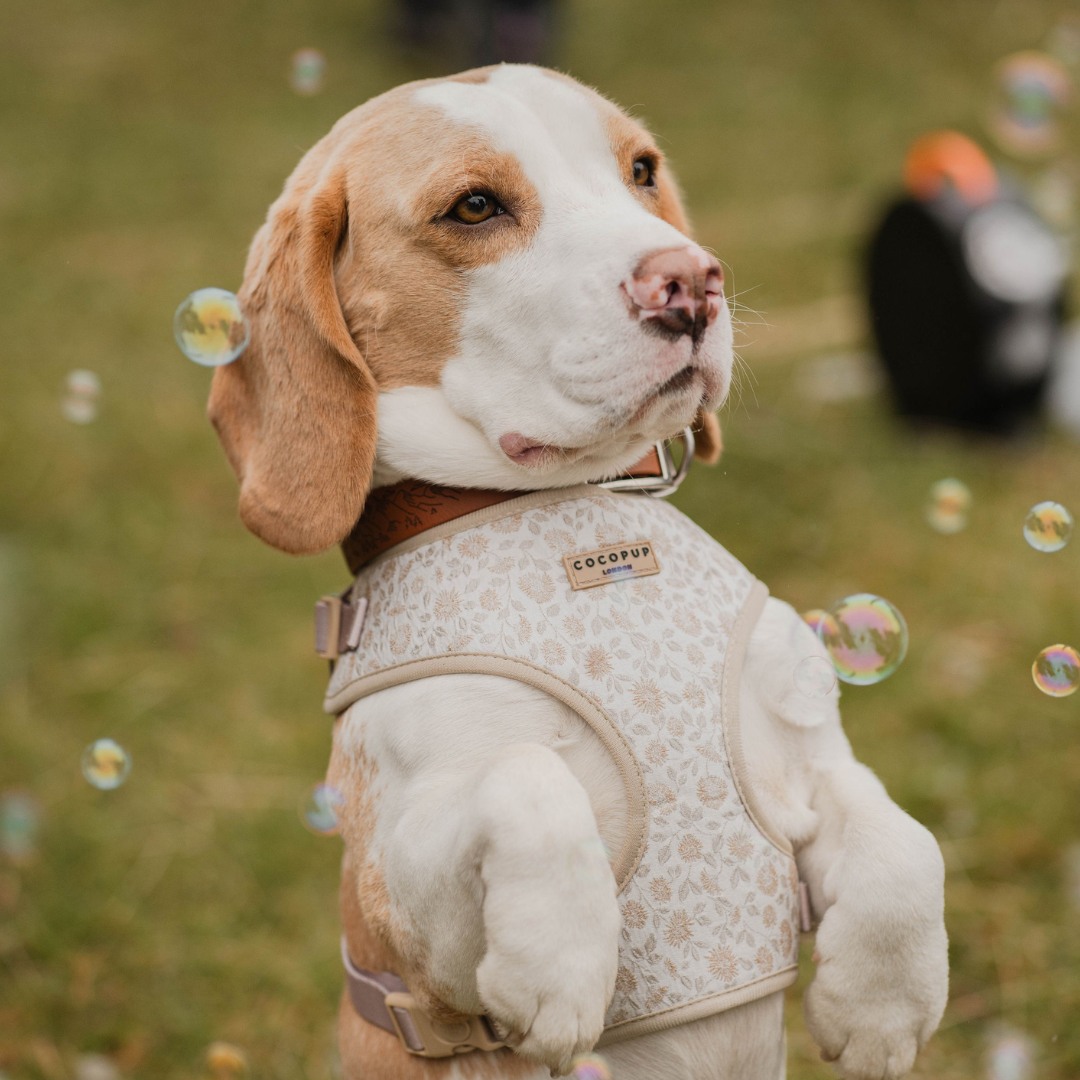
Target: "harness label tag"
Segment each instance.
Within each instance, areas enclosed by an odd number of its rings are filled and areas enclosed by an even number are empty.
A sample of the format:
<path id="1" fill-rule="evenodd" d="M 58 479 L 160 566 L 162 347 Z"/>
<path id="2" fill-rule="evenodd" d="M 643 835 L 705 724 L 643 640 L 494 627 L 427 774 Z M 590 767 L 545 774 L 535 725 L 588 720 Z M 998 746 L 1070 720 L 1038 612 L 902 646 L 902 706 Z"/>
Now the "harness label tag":
<path id="1" fill-rule="evenodd" d="M 625 579 L 659 574 L 660 570 L 651 541 L 645 540 L 578 554 L 564 556 L 563 560 L 572 590 L 586 589 Z"/>

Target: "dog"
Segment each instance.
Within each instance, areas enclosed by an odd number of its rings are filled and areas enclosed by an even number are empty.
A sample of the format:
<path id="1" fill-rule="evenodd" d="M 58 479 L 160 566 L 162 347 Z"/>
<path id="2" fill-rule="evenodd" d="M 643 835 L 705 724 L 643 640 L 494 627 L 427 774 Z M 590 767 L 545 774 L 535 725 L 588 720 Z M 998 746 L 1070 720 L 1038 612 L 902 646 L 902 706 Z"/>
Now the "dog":
<path id="1" fill-rule="evenodd" d="M 562 1075 L 598 1043 L 617 1079 L 774 1080 L 785 1075 L 783 988 L 795 979 L 799 913 L 816 921 L 815 976 L 804 998 L 809 1031 L 844 1078 L 901 1077 L 938 1024 L 948 995 L 942 857 L 931 834 L 897 807 L 871 772 L 855 760 L 840 723 L 836 691 L 815 699 L 794 689 L 793 667 L 825 649 L 791 606 L 770 597 L 736 561 L 662 500 L 596 486 L 631 473 L 652 445 L 690 428 L 702 459 L 719 456 L 717 411 L 732 383 L 732 325 L 720 262 L 691 240 L 674 177 L 649 132 L 608 100 L 565 75 L 528 65 L 504 65 L 401 86 L 351 111 L 303 157 L 252 243 L 240 297 L 252 329 L 247 351 L 214 375 L 208 412 L 240 483 L 240 517 L 274 548 L 301 555 L 342 543 L 359 577 L 344 601 L 329 600 L 323 642 L 337 661 L 325 707 L 336 716 L 328 781 L 341 792 L 343 954 L 349 973 L 337 1023 L 343 1075 L 351 1080 Z M 449 520 L 388 546 L 440 513 Z"/>

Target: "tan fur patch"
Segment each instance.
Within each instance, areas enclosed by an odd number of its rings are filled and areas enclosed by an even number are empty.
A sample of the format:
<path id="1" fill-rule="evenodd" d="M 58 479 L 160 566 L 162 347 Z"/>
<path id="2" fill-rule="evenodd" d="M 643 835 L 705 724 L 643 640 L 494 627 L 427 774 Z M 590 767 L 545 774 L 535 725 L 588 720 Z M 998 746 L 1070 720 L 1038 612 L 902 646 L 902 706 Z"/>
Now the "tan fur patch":
<path id="1" fill-rule="evenodd" d="M 682 203 L 677 183 L 672 172 L 648 131 L 616 107 L 605 102 L 604 123 L 612 149 L 629 186 L 645 207 L 689 237 L 690 228 Z M 657 188 L 651 190 L 634 185 L 632 178 L 633 162 L 642 156 L 647 156 L 653 161 Z"/>
<path id="2" fill-rule="evenodd" d="M 405 98 L 380 111 L 376 126 L 358 138 L 349 196 L 352 224 L 336 270 L 337 286 L 347 324 L 381 390 L 410 385 L 437 386 L 444 366 L 457 344 L 462 306 L 461 271 L 494 262 L 530 243 L 540 223 L 539 197 L 514 157 L 493 152 L 479 134 L 440 122 L 438 109 L 418 108 Z M 492 194 L 508 212 L 473 227 L 444 219 L 461 196 L 477 192 Z M 394 152 L 369 163 L 359 157 L 367 145 L 393 145 Z M 359 207 L 380 207 L 380 213 L 360 213 Z M 402 137 L 411 128 L 417 130 L 418 138 Z"/>
<path id="3" fill-rule="evenodd" d="M 490 65 L 483 67 L 469 70 L 449 77 L 448 81 L 470 84 L 482 84 L 488 81 L 492 72 L 496 69 L 497 65 Z"/>

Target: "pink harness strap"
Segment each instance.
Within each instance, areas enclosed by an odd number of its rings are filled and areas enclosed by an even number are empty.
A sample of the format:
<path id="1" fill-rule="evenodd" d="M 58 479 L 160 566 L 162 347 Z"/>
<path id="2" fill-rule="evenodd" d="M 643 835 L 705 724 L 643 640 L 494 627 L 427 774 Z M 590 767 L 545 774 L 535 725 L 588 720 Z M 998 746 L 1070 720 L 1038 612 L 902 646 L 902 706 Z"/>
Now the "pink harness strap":
<path id="1" fill-rule="evenodd" d="M 351 960 L 345 939 L 341 938 L 341 954 L 346 973 L 350 1000 L 357 1013 L 366 1020 L 396 1035 L 400 1031 L 407 1048 L 416 1054 L 425 1048 L 407 1011 L 400 1008 L 394 1009 L 398 1027 L 394 1023 L 385 997 L 392 993 L 408 993 L 404 981 L 392 973 L 375 973 L 358 968 Z"/>
<path id="2" fill-rule="evenodd" d="M 349 956 L 346 940 L 341 938 L 341 952 L 350 1000 L 357 1014 L 367 1021 L 399 1037 L 403 1046 L 410 1054 L 431 1058 L 443 1058 L 478 1050 L 493 1051 L 504 1046 L 486 1017 L 476 1016 L 449 1022 L 435 1021 L 418 1006 L 401 978 L 391 973 L 367 971 L 356 966 Z"/>

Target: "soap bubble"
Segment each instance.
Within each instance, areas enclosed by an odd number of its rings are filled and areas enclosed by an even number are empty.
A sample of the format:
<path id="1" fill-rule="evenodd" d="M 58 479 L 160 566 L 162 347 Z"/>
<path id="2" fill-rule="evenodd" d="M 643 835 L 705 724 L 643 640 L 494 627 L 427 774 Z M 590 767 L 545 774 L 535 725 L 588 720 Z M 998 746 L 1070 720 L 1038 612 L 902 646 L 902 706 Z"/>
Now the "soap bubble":
<path id="1" fill-rule="evenodd" d="M 188 296 L 178 307 L 174 317 L 174 337 L 182 352 L 190 359 L 203 366 L 214 367 L 225 365 L 237 359 L 248 345 L 250 338 L 250 326 L 235 294 L 223 289 L 210 287 L 197 290 Z"/>
<path id="2" fill-rule="evenodd" d="M 1070 512 L 1061 504 L 1051 501 L 1046 501 L 1035 505 L 1027 514 L 1023 527 L 1023 536 L 1031 547 L 1040 552 L 1051 553 L 1058 551 L 1065 547 L 1071 537 L 1074 521 Z"/>
<path id="3" fill-rule="evenodd" d="M 1073 170 L 1060 167 L 1049 167 L 1032 180 L 1030 191 L 1032 205 L 1043 219 L 1060 230 L 1068 230 L 1075 224 L 1077 190 Z"/>
<path id="4" fill-rule="evenodd" d="M 342 793 L 336 788 L 328 784 L 321 783 L 316 785 L 302 803 L 300 809 L 301 820 L 307 829 L 317 835 L 326 836 L 336 835 L 340 830 L 339 812 L 344 806 L 346 801 Z"/>
<path id="5" fill-rule="evenodd" d="M 899 610 L 887 600 L 872 594 L 862 593 L 847 597 L 832 608 L 818 629 L 818 635 L 825 644 L 839 679 L 852 685 L 870 685 L 881 681 L 893 673 L 904 659 L 908 645 L 908 632 L 906 624 Z"/>
<path id="6" fill-rule="evenodd" d="M 118 1068 L 110 1058 L 100 1054 L 87 1054 L 77 1057 L 75 1065 L 75 1080 L 119 1080 L 120 1074 Z"/>
<path id="7" fill-rule="evenodd" d="M 800 661 L 793 672 L 793 681 L 796 689 L 805 696 L 812 698 L 824 698 L 835 688 L 837 680 L 836 671 L 832 664 L 827 658 L 820 656 L 809 656 Z"/>
<path id="8" fill-rule="evenodd" d="M 1071 695 L 1080 687 L 1080 654 L 1072 647 L 1060 643 L 1043 649 L 1032 664 L 1032 676 L 1038 688 L 1046 694 L 1053 697 L 1063 697 Z"/>
<path id="9" fill-rule="evenodd" d="M 799 369 L 801 387 L 804 395 L 810 399 L 824 404 L 841 403 L 868 397 L 880 389 L 881 379 L 869 356 L 863 353 L 844 353 L 822 356 L 806 362 Z"/>
<path id="10" fill-rule="evenodd" d="M 290 80 L 292 88 L 299 94 L 306 96 L 317 94 L 321 90 L 326 63 L 325 58 L 317 49 L 303 48 L 294 53 L 292 57 Z"/>
<path id="11" fill-rule="evenodd" d="M 1004 150 L 1018 156 L 1039 156 L 1055 149 L 1060 139 L 1059 111 L 1071 97 L 1072 81 L 1065 66 L 1052 56 L 1033 51 L 1025 51 L 1008 56 L 997 68 L 997 91 L 990 122 L 991 132 Z"/>
<path id="12" fill-rule="evenodd" d="M 75 369 L 68 374 L 65 384 L 65 394 L 61 401 L 61 410 L 64 417 L 72 423 L 87 424 L 96 419 L 98 408 L 97 402 L 101 392 L 101 382 L 94 372 L 83 369 Z"/>
<path id="13" fill-rule="evenodd" d="M 131 767 L 131 759 L 125 749 L 111 738 L 102 738 L 89 745 L 84 752 L 82 758 L 82 771 L 85 778 L 91 785 L 100 790 L 112 790 L 122 785 L 129 775 Z"/>
<path id="14" fill-rule="evenodd" d="M 221 1041 L 216 1041 L 209 1046 L 206 1053 L 206 1063 L 209 1071 L 214 1080 L 236 1080 L 247 1075 L 249 1070 L 247 1056 L 241 1048 L 229 1043 Z"/>
<path id="15" fill-rule="evenodd" d="M 949 478 L 938 481 L 931 486 L 926 511 L 926 520 L 935 531 L 947 535 L 955 534 L 967 526 L 967 517 L 973 499 L 969 488 L 959 480 Z"/>
<path id="16" fill-rule="evenodd" d="M 1033 1045 L 1031 1039 L 1021 1033 L 1005 1029 L 997 1034 L 989 1045 L 987 1059 L 987 1080 L 1029 1080 L 1033 1075 Z"/>
<path id="17" fill-rule="evenodd" d="M 823 609 L 809 609 L 801 615 L 802 620 L 817 634 L 821 624 L 829 613 Z"/>
<path id="18" fill-rule="evenodd" d="M 7 791 L 0 798 L 0 850 L 14 862 L 28 861 L 36 852 L 36 841 L 40 817 L 37 801 L 27 792 Z"/>
<path id="19" fill-rule="evenodd" d="M 1075 68 L 1080 66 L 1080 25 L 1075 16 L 1065 16 L 1052 29 L 1047 41 L 1048 51 L 1068 67 Z"/>
<path id="20" fill-rule="evenodd" d="M 572 1075 L 575 1080 L 611 1080 L 612 1075 L 606 1059 L 596 1053 L 576 1056 L 572 1061 Z"/>
<path id="21" fill-rule="evenodd" d="M 1067 894 L 1074 907 L 1080 909 L 1080 844 L 1071 844 L 1064 853 L 1064 875 Z"/>

